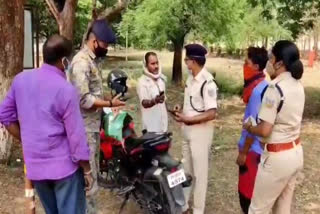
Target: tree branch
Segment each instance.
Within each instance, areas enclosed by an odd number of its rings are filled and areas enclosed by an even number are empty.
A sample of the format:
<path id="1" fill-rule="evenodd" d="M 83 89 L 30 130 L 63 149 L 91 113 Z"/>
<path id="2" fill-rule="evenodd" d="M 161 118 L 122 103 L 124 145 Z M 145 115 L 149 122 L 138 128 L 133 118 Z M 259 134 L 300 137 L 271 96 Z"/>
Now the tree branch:
<path id="1" fill-rule="evenodd" d="M 50 11 L 58 22 L 60 15 L 60 13 L 58 11 L 58 10 L 54 2 L 54 0 L 46 0 L 46 2 L 50 10 Z"/>
<path id="2" fill-rule="evenodd" d="M 121 14 L 121 13 L 127 6 L 130 0 L 118 0 L 118 2 L 113 6 L 104 10 L 100 15 L 99 13 L 98 19 L 105 19 L 109 22 L 112 22 L 117 16 Z"/>
<path id="3" fill-rule="evenodd" d="M 92 0 L 92 7 L 93 5 L 92 10 L 92 18 L 93 20 L 97 19 L 97 15 L 96 4 L 96 0 Z"/>

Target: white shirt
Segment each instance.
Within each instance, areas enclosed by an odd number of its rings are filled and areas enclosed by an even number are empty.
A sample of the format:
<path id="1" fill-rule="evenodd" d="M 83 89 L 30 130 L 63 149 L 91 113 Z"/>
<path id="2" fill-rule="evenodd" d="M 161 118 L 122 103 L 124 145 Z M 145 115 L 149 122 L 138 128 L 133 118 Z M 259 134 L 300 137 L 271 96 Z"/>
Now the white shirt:
<path id="1" fill-rule="evenodd" d="M 142 116 L 143 129 L 145 129 L 149 132 L 167 132 L 168 126 L 168 116 L 165 102 L 163 103 L 159 103 L 150 108 L 145 108 L 141 105 L 143 100 L 152 100 L 163 91 L 165 92 L 165 76 L 161 75 L 160 79 L 155 80 L 143 74 L 138 81 L 137 88 L 137 92 L 139 97 Z"/>
<path id="2" fill-rule="evenodd" d="M 184 102 L 183 113 L 189 116 L 194 116 L 198 115 L 202 113 L 201 111 L 207 111 L 211 109 L 217 109 L 217 87 L 214 81 L 212 74 L 207 71 L 204 67 L 194 78 L 192 74 L 189 76 L 186 82 L 184 97 Z M 203 96 L 201 96 L 201 88 L 203 85 Z"/>

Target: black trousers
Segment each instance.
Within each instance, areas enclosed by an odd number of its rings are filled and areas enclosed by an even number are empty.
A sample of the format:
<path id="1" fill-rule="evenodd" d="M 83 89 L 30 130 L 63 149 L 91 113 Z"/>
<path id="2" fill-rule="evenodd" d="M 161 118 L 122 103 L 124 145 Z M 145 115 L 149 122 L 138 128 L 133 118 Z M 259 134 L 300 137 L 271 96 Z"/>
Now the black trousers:
<path id="1" fill-rule="evenodd" d="M 249 208 L 251 203 L 251 199 L 249 199 L 239 192 L 239 199 L 241 208 L 244 214 L 248 214 Z"/>

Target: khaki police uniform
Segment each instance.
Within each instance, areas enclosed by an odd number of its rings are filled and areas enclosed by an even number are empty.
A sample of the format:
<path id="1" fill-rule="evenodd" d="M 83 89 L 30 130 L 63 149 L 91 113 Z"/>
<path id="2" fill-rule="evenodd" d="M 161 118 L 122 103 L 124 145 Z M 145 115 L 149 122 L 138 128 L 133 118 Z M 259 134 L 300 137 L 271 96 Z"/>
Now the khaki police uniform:
<path id="1" fill-rule="evenodd" d="M 96 193 L 98 189 L 97 178 L 99 170 L 99 159 L 100 137 L 99 133 L 100 129 L 101 117 L 101 109 L 89 109 L 94 105 L 95 99 L 99 98 L 102 99 L 103 97 L 102 80 L 101 73 L 96 63 L 96 57 L 94 53 L 86 46 L 77 53 L 74 57 L 72 61 L 72 68 L 69 75 L 69 78 L 71 82 L 78 90 L 80 94 L 80 102 L 81 110 L 84 121 L 87 134 L 88 142 L 90 150 L 90 164 L 92 172 L 93 178 L 95 179 L 93 187 L 87 194 L 87 214 L 96 213 Z"/>
<path id="2" fill-rule="evenodd" d="M 301 144 L 297 145 L 300 134 L 301 124 L 304 107 L 305 99 L 304 89 L 300 81 L 293 78 L 289 72 L 284 72 L 272 81 L 265 93 L 259 115 L 259 119 L 267 122 L 273 124 L 273 129 L 271 135 L 267 138 L 262 139 L 266 146 L 262 155 L 256 178 L 252 201 L 249 210 L 249 214 L 269 214 L 273 209 L 273 214 L 290 214 L 290 208 L 298 172 L 303 168 L 303 152 Z M 282 144 L 292 142 L 293 148 L 284 151 L 272 152 L 268 151 L 267 144 Z M 279 91 L 276 87 L 276 83 L 284 94 L 282 99 Z M 283 105 L 279 113 L 277 109 L 282 100 L 283 99 Z"/>
<path id="3" fill-rule="evenodd" d="M 185 196 L 187 203 L 189 200 L 193 189 L 193 200 L 194 204 L 193 209 L 193 214 L 203 214 L 205 209 L 206 194 L 208 178 L 209 154 L 212 142 L 214 131 L 213 123 L 210 121 L 194 125 L 183 125 L 182 129 L 184 138 L 182 151 L 183 153 L 183 161 L 185 172 L 192 174 L 194 179 L 191 187 L 185 189 Z M 190 75 L 186 82 L 183 112 L 186 116 L 190 117 L 198 115 L 208 110 L 217 108 L 217 86 L 213 80 L 213 76 L 204 68 L 197 74 L 196 78 Z M 184 211 L 188 209 L 188 202 L 184 208 Z M 201 87 L 203 92 L 201 96 Z"/>
<path id="4" fill-rule="evenodd" d="M 150 108 L 145 108 L 141 105 L 143 100 L 151 100 L 156 98 L 162 91 L 165 92 L 165 83 L 166 79 L 164 75 L 161 75 L 157 80 L 151 79 L 153 78 L 146 76 L 148 75 L 144 75 L 139 78 L 137 86 L 137 91 L 140 102 L 140 108 L 141 108 L 143 128 L 149 132 L 167 132 L 168 126 L 168 117 L 167 110 L 165 102 L 156 104 Z"/>

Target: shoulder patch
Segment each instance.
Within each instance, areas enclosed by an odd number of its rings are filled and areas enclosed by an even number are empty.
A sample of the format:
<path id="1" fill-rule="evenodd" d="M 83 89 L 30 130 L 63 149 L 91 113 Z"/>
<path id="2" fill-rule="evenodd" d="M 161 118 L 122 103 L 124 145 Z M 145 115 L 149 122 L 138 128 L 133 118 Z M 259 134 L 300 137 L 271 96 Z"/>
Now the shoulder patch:
<path id="1" fill-rule="evenodd" d="M 215 95 L 215 90 L 213 89 L 209 89 L 208 92 L 208 94 L 210 97 L 214 97 Z"/>
<path id="2" fill-rule="evenodd" d="M 265 103 L 266 107 L 271 108 L 275 105 L 275 101 L 274 100 L 267 97 L 266 96 Z"/>

